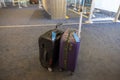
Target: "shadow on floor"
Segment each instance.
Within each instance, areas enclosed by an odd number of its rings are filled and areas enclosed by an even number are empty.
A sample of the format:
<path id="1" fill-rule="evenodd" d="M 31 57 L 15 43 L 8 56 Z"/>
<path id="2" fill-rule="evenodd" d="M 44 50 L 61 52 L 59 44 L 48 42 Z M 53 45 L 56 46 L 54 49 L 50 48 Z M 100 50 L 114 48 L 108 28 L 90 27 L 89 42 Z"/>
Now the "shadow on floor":
<path id="1" fill-rule="evenodd" d="M 51 18 L 51 17 L 45 10 L 41 9 L 42 10 L 38 9 L 34 11 L 30 19 L 30 20 L 34 20 L 39 19 L 39 20 L 43 19 L 47 19 L 50 20 Z"/>

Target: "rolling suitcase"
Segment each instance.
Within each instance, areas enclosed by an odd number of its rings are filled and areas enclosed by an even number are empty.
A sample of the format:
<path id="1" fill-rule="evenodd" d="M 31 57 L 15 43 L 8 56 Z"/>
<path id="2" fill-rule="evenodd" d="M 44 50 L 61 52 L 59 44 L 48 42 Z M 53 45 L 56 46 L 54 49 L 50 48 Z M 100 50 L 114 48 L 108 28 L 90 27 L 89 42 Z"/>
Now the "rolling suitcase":
<path id="1" fill-rule="evenodd" d="M 59 60 L 59 65 L 60 69 L 63 69 L 68 70 L 72 72 L 74 72 L 76 65 L 77 60 L 77 56 L 79 52 L 80 43 L 80 39 L 79 38 L 75 32 L 76 31 L 73 31 L 69 29 L 67 29 L 62 36 L 60 43 L 60 47 Z"/>
<path id="2" fill-rule="evenodd" d="M 59 47 L 61 36 L 63 33 L 62 31 L 57 29 L 52 29 L 54 30 L 50 30 L 44 34 L 40 36 L 39 41 L 39 53 L 40 51 L 39 55 L 40 61 L 42 66 L 46 68 L 48 68 L 49 71 L 53 71 L 51 70 L 57 65 L 59 56 Z"/>

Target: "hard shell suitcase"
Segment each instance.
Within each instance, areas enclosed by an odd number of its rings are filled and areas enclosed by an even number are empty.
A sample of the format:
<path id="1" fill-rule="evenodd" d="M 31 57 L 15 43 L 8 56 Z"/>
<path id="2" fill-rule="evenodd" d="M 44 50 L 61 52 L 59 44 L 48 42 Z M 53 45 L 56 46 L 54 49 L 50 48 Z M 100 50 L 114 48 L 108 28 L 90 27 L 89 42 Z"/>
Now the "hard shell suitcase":
<path id="1" fill-rule="evenodd" d="M 63 32 L 57 29 L 52 29 L 54 30 L 50 30 L 44 34 L 40 36 L 39 41 L 39 49 L 40 53 L 39 54 L 41 65 L 51 71 L 52 69 L 53 68 L 57 65 L 59 56 L 59 47 L 61 35 L 63 34 Z"/>
<path id="2" fill-rule="evenodd" d="M 80 39 L 79 38 L 75 32 L 76 31 L 72 31 L 69 29 L 67 29 L 62 36 L 60 44 L 60 48 L 59 59 L 59 65 L 60 69 L 63 69 L 68 70 L 72 72 L 74 72 L 76 65 L 77 60 L 77 56 L 79 52 L 80 43 Z"/>

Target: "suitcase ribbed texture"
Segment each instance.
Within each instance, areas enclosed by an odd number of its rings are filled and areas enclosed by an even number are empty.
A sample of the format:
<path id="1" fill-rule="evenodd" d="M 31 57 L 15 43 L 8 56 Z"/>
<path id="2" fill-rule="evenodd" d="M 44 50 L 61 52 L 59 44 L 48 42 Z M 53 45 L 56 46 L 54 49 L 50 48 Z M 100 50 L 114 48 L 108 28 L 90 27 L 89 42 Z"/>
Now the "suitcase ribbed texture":
<path id="1" fill-rule="evenodd" d="M 74 31 L 72 31 L 68 29 L 68 30 L 65 31 L 61 39 L 60 46 L 59 61 L 59 67 L 64 69 L 67 70 L 74 72 L 76 66 L 77 58 L 79 51 L 80 45 L 80 41 L 81 40 L 77 41 L 76 40 L 73 34 L 74 34 Z"/>

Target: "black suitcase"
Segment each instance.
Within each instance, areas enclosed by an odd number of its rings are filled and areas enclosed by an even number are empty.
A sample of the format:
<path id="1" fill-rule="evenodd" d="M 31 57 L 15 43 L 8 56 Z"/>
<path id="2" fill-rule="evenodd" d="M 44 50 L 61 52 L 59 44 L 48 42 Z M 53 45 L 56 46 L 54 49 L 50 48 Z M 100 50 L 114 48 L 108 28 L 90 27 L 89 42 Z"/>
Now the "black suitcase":
<path id="1" fill-rule="evenodd" d="M 42 35 L 40 36 L 39 41 L 39 53 L 40 51 L 39 55 L 40 61 L 42 66 L 46 68 L 48 68 L 49 71 L 53 71 L 51 70 L 57 65 L 59 57 L 59 45 L 60 47 L 59 43 L 60 45 L 60 40 L 63 33 L 63 31 L 59 30 L 56 28 L 57 29 L 50 30 Z"/>

